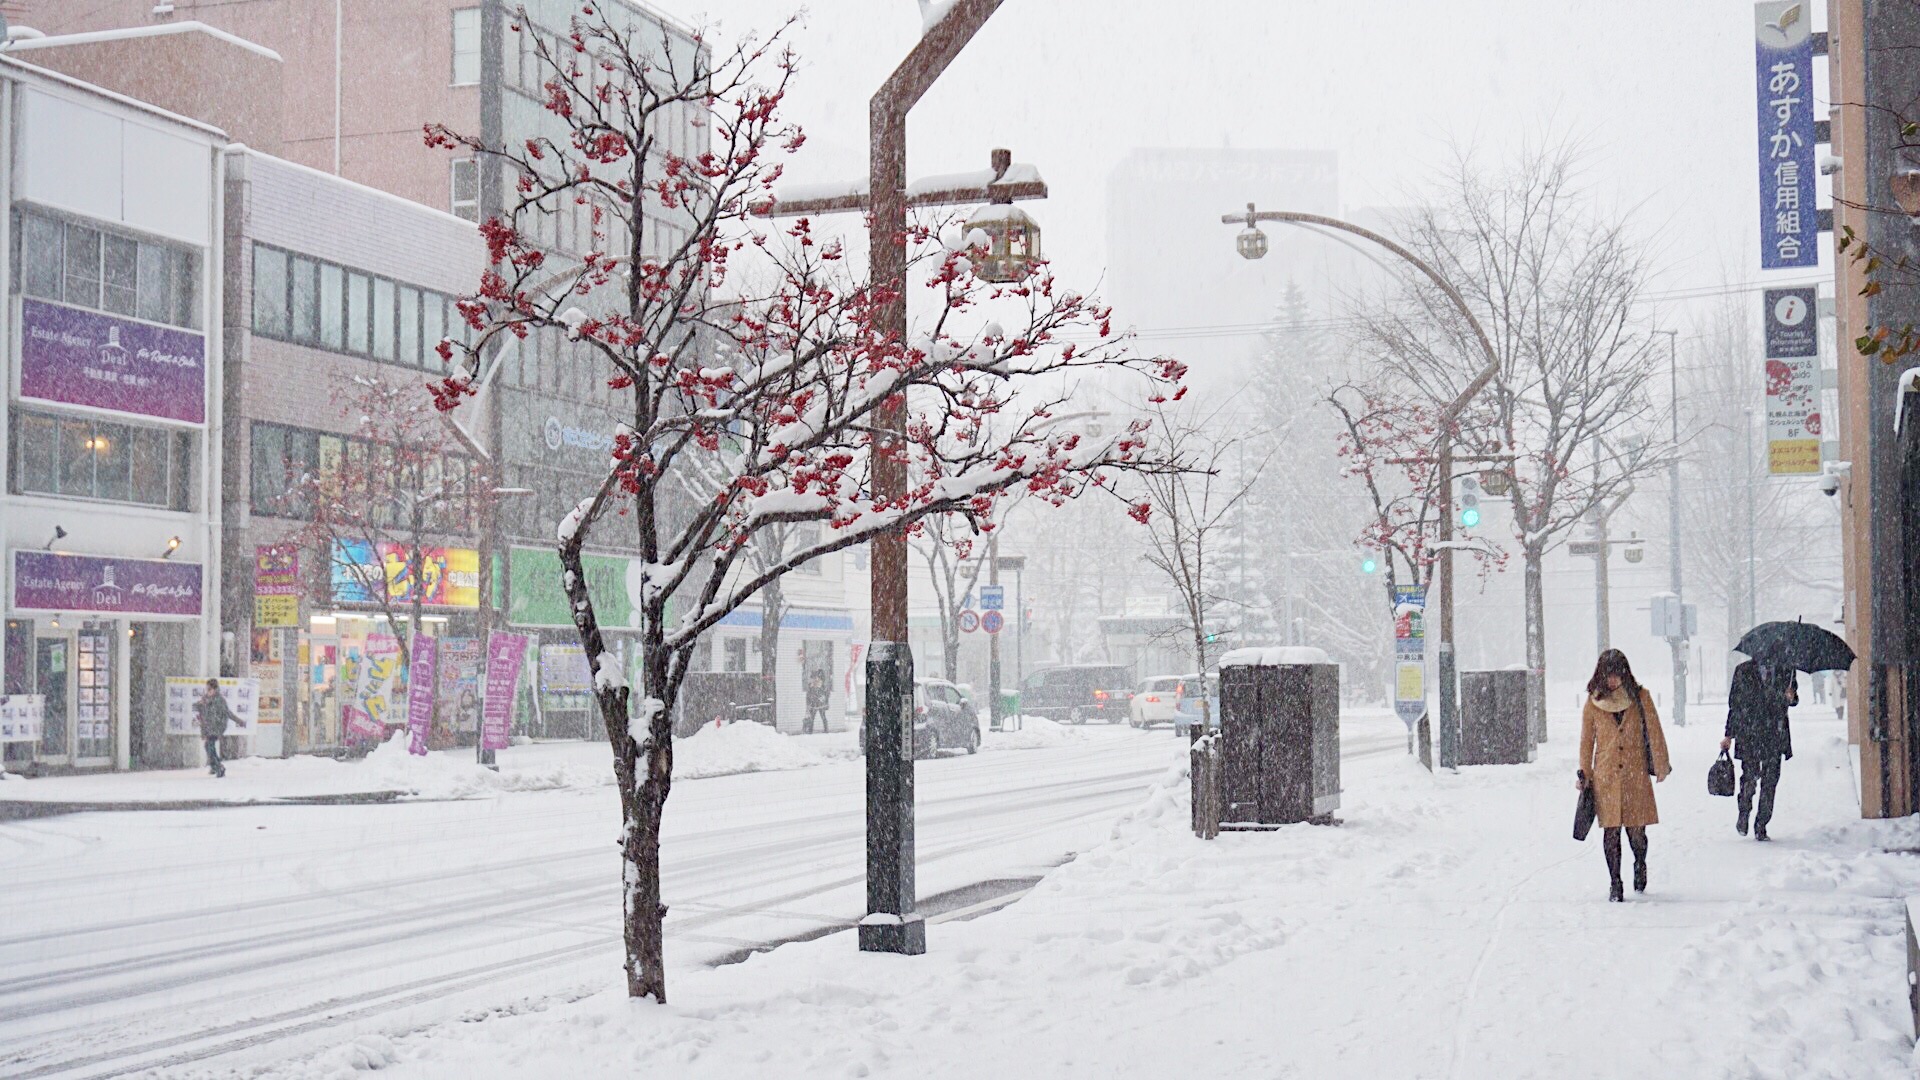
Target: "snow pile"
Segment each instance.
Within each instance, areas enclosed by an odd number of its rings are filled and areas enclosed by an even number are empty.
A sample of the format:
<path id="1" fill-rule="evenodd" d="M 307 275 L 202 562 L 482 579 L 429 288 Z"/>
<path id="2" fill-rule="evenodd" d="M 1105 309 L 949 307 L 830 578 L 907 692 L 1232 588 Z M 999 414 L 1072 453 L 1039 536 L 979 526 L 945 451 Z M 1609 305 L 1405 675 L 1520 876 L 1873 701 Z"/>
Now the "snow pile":
<path id="1" fill-rule="evenodd" d="M 1218 667 L 1251 666 L 1310 665 L 1331 663 L 1327 654 L 1321 648 L 1304 646 L 1278 646 L 1274 647 L 1249 647 L 1230 650 L 1219 660 Z"/>
<path id="2" fill-rule="evenodd" d="M 982 749 L 990 751 L 1047 749 L 1087 742 L 1088 736 L 1084 729 L 1060 724 L 1043 716 L 1021 715 L 1018 730 L 997 732 L 989 730 L 983 732 Z"/>
<path id="3" fill-rule="evenodd" d="M 498 752 L 499 772 L 477 764 L 471 749 L 412 755 L 403 732 L 372 750 L 361 763 L 333 763 L 359 772 L 354 779 L 367 791 L 399 791 L 418 799 L 466 799 L 508 792 L 600 787 L 613 783 L 610 755 L 603 744 L 597 747 L 603 768 L 564 759 L 515 761 L 510 751 Z"/>
<path id="4" fill-rule="evenodd" d="M 763 724 L 744 722 L 715 727 L 703 727 L 694 736 L 677 741 L 674 752 L 674 774 L 676 779 L 709 777 L 747 772 L 788 770 L 821 765 L 830 759 L 818 751 Z"/>
<path id="5" fill-rule="evenodd" d="M 1903 836 L 1901 824 L 1857 823 L 1843 747 L 1796 716 L 1808 749 L 1789 765 L 1769 845 L 1734 834 L 1732 800 L 1708 797 L 1698 779 L 1717 753 L 1717 723 L 1668 731 L 1682 782 L 1658 788 L 1662 823 L 1652 832 L 1652 891 L 1609 905 L 1599 842 L 1571 842 L 1573 729 L 1563 714 L 1539 762 L 1430 775 L 1399 753 L 1348 757 L 1340 826 L 1298 825 L 1201 841 L 1190 835 L 1183 770 L 1176 766 L 1110 833 L 1005 909 L 974 920 L 930 923 L 925 957 L 860 954 L 850 932 L 781 947 L 733 966 L 672 972 L 673 1007 L 628 1002 L 614 976 L 601 994 L 536 1011 L 394 1035 L 384 1072 L 395 1077 L 670 1074 L 680 1078 L 901 1076 L 1350 1077 L 1910 1077 L 1913 1055 L 1906 1001 L 1902 895 L 1920 894 L 1920 860 L 1875 850 Z"/>

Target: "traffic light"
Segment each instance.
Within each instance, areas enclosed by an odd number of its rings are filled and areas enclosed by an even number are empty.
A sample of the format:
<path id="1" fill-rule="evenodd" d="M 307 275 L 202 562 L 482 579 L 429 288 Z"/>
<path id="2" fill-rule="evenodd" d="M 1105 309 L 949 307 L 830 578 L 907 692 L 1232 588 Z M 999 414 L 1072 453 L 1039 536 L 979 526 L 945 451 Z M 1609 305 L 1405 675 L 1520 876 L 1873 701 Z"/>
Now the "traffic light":
<path id="1" fill-rule="evenodd" d="M 1478 477 L 1468 476 L 1461 479 L 1459 487 L 1459 525 L 1464 528 L 1474 528 L 1480 524 L 1481 514 L 1479 507 L 1481 487 Z"/>
<path id="2" fill-rule="evenodd" d="M 1204 641 L 1209 644 L 1216 643 L 1219 639 L 1221 635 L 1217 632 L 1209 632 L 1204 635 Z"/>
<path id="3" fill-rule="evenodd" d="M 1378 560 L 1373 556 L 1369 555 L 1362 558 L 1361 565 L 1361 570 L 1363 574 L 1375 574 L 1378 570 Z"/>

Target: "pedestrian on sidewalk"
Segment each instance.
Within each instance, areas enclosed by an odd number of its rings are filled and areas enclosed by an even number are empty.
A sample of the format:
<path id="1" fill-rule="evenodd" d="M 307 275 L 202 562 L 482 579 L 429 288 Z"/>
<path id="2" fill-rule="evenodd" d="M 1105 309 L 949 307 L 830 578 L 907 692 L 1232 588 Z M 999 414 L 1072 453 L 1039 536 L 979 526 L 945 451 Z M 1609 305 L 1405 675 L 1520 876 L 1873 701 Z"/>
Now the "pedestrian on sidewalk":
<path id="1" fill-rule="evenodd" d="M 220 753 L 219 742 L 226 732 L 233 715 L 220 691 L 217 678 L 208 678 L 203 693 L 195 703 L 194 708 L 203 740 L 210 773 L 216 777 L 224 777 L 226 771 Z"/>
<path id="2" fill-rule="evenodd" d="M 1785 665 L 1749 660 L 1737 666 L 1730 686 L 1728 714 L 1720 749 L 1731 749 L 1742 764 L 1738 793 L 1736 831 L 1743 836 L 1748 833 L 1749 811 L 1753 811 L 1753 838 L 1766 842 L 1783 759 L 1793 757 L 1789 724 L 1789 707 L 1798 704 L 1795 670 Z M 1753 805 L 1757 787 L 1758 807 Z"/>
<path id="3" fill-rule="evenodd" d="M 815 717 L 819 718 L 822 734 L 829 731 L 827 715 L 830 696 L 829 688 L 825 676 L 817 671 L 809 676 L 805 690 L 805 698 L 806 712 L 803 724 L 803 733 L 812 734 Z"/>
<path id="4" fill-rule="evenodd" d="M 1634 856 L 1634 891 L 1645 892 L 1648 884 L 1646 827 L 1659 822 L 1651 778 L 1662 782 L 1671 771 L 1667 746 L 1651 693 L 1638 684 L 1622 651 L 1609 649 L 1601 654 L 1587 688 L 1588 694 L 1582 713 L 1582 735 L 1577 761 L 1586 778 L 1575 781 L 1592 785 L 1596 820 L 1603 828 L 1603 849 L 1610 876 L 1609 902 L 1623 902 L 1620 833 L 1625 828 Z"/>

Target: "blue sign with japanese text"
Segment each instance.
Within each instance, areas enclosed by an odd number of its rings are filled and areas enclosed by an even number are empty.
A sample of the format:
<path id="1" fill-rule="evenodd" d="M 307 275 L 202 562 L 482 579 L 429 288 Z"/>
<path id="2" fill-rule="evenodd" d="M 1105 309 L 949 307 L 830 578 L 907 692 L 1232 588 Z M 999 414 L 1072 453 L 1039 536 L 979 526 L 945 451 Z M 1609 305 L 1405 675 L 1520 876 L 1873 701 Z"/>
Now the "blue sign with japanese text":
<path id="1" fill-rule="evenodd" d="M 1762 269 L 1818 267 L 1818 247 L 1812 66 L 1813 55 L 1812 6 L 1805 0 L 1768 0 L 1755 4 L 1758 151 Z"/>

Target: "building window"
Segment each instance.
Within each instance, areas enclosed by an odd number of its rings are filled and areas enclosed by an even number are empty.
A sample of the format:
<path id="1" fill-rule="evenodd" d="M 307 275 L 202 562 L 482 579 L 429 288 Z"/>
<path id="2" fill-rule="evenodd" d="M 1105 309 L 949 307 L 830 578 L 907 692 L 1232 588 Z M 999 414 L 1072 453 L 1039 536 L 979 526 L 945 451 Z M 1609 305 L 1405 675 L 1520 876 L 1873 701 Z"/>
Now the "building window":
<path id="1" fill-rule="evenodd" d="M 421 366 L 420 318 L 421 298 L 420 291 L 410 286 L 398 287 L 399 309 L 398 360 L 404 365 L 416 367 Z"/>
<path id="2" fill-rule="evenodd" d="M 390 361 L 395 360 L 395 283 L 382 277 L 373 280 L 372 331 L 372 354 L 375 359 Z"/>
<path id="3" fill-rule="evenodd" d="M 371 280 L 368 275 L 355 271 L 347 271 L 346 351 L 359 355 L 369 355 L 371 347 Z"/>
<path id="4" fill-rule="evenodd" d="M 453 160 L 450 164 L 451 175 L 450 188 L 450 213 L 469 221 L 479 221 L 479 200 L 477 166 L 476 160 L 470 159 Z"/>
<path id="5" fill-rule="evenodd" d="M 481 62 L 481 28 L 479 8 L 463 8 L 452 11 L 452 58 L 451 83 L 456 86 L 477 84 L 480 80 Z"/>
<path id="6" fill-rule="evenodd" d="M 14 489 L 17 493 L 55 495 L 161 507 L 181 511 L 190 510 L 192 434 L 154 427 L 23 410 L 15 410 L 13 424 Z"/>
<path id="7" fill-rule="evenodd" d="M 199 328 L 198 293 L 199 255 L 168 246 L 29 211 L 17 211 L 15 217 L 16 288 L 28 296 L 117 315 L 194 329 Z"/>
<path id="8" fill-rule="evenodd" d="M 320 344 L 325 348 L 335 351 L 344 351 L 346 342 L 345 325 L 344 283 L 346 274 L 343 268 L 332 264 L 321 264 L 320 269 Z"/>
<path id="9" fill-rule="evenodd" d="M 311 516 L 310 482 L 337 499 L 354 500 L 369 476 L 392 477 L 401 470 L 393 448 L 363 439 L 256 421 L 250 431 L 249 494 L 254 515 L 305 520 Z M 399 496 L 409 490 L 422 493 L 441 491 L 442 478 L 446 480 L 445 495 L 426 511 L 426 529 L 460 531 L 473 517 L 467 494 L 473 483 L 473 463 L 462 455 L 446 454 L 428 460 L 422 473 L 383 482 L 376 487 Z M 407 525 L 401 504 L 372 507 L 369 518 L 384 528 Z"/>
<path id="10" fill-rule="evenodd" d="M 255 333 L 276 338 L 287 338 L 289 325 L 287 298 L 288 270 L 288 255 L 284 252 L 255 245 L 253 264 L 253 329 Z"/>

